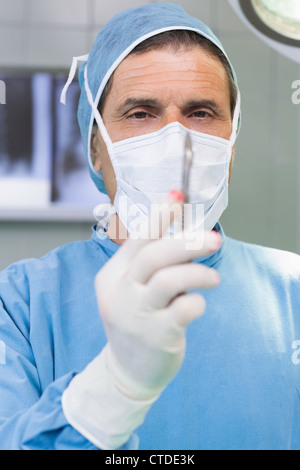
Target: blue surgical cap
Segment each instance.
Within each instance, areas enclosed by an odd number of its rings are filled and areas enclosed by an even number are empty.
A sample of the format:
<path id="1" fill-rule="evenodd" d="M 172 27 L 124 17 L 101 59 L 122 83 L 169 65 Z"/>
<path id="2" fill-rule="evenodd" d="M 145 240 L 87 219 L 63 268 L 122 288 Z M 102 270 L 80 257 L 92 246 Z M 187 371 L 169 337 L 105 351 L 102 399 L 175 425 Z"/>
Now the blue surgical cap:
<path id="1" fill-rule="evenodd" d="M 180 5 L 169 3 L 153 3 L 134 8 L 130 8 L 114 16 L 100 31 L 86 62 L 81 67 L 79 71 L 79 82 L 81 89 L 81 93 L 78 110 L 78 119 L 86 155 L 88 160 L 91 176 L 99 191 L 106 194 L 102 171 L 96 172 L 91 161 L 90 150 L 91 133 L 94 121 L 94 112 L 90 103 L 92 99 L 96 108 L 107 82 L 117 67 L 138 44 L 151 37 L 166 31 L 175 30 L 190 30 L 195 31 L 215 44 L 227 56 L 219 40 L 207 26 L 199 20 L 187 14 Z M 232 70 L 234 78 L 237 84 L 235 73 L 227 57 Z M 199 2 L 199 13 L 201 16 L 201 2 Z M 87 97 L 87 88 L 89 89 L 91 96 Z"/>

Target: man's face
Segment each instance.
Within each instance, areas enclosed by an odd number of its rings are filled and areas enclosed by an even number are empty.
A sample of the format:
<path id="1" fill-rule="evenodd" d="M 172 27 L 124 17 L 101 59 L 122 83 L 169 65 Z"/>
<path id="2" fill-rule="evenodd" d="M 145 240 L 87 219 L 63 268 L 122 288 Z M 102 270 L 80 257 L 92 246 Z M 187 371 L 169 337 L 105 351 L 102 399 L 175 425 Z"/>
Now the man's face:
<path id="1" fill-rule="evenodd" d="M 129 56 L 119 65 L 114 74 L 112 86 L 105 101 L 102 118 L 110 137 L 113 142 L 157 131 L 163 127 L 175 121 L 192 130 L 217 136 L 229 140 L 232 130 L 232 123 L 229 88 L 225 70 L 220 62 L 204 51 L 199 46 L 192 48 L 182 48 L 176 53 L 167 49 L 155 50 L 139 54 L 133 54 Z M 99 131 L 92 138 L 92 154 L 95 159 L 95 171 L 103 170 L 104 179 L 108 194 L 113 202 L 117 187 L 114 172 L 104 143 Z"/>

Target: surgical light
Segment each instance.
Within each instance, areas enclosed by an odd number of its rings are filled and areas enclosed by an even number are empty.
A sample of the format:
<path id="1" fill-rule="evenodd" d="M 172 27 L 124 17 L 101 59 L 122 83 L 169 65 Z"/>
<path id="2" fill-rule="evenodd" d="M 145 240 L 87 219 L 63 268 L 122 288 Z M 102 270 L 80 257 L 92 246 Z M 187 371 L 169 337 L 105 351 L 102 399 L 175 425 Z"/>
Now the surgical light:
<path id="1" fill-rule="evenodd" d="M 227 0 L 230 5 L 237 15 L 252 32 L 264 42 L 281 54 L 284 55 L 296 63 L 300 64 L 300 0 Z"/>
<path id="2" fill-rule="evenodd" d="M 260 18 L 266 25 L 278 33 L 293 39 L 300 39 L 300 0 L 252 0 L 253 7 Z"/>

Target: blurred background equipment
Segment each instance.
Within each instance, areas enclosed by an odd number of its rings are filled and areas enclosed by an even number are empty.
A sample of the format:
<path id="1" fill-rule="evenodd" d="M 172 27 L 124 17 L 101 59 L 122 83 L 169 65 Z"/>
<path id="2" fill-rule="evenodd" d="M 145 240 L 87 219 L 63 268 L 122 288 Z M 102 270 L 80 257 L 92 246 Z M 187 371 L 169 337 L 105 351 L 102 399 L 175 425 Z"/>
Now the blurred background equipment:
<path id="1" fill-rule="evenodd" d="M 84 219 L 91 220 L 92 208 L 101 201 L 101 196 L 91 182 L 84 153 L 77 117 L 77 108 L 80 92 L 78 81 L 74 81 L 68 91 L 68 106 L 60 105 L 60 94 L 67 77 L 66 73 L 57 73 L 52 70 L 42 72 L 17 70 L 19 71 L 0 75 L 7 88 L 7 104 L 0 107 L 0 210 L 3 216 L 9 211 L 12 219 L 37 220 L 69 219 L 80 220 Z"/>
<path id="2" fill-rule="evenodd" d="M 240 19 L 261 39 L 280 53 L 292 60 L 300 64 L 300 0 L 227 0 Z"/>
<path id="3" fill-rule="evenodd" d="M 252 0 L 253 7 L 260 18 L 266 25 L 278 33 L 288 38 L 300 40 L 300 4 L 299 0 Z"/>

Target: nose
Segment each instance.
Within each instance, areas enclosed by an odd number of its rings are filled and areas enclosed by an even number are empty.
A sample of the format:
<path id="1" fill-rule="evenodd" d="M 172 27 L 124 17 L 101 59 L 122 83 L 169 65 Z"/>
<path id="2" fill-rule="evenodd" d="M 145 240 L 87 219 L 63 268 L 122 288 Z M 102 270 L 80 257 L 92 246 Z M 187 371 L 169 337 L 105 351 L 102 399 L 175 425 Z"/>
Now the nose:
<path id="1" fill-rule="evenodd" d="M 171 108 L 166 110 L 164 117 L 164 120 L 163 125 L 165 126 L 172 123 L 177 122 L 185 126 L 185 121 L 184 117 L 181 112 L 177 107 L 173 107 Z"/>

